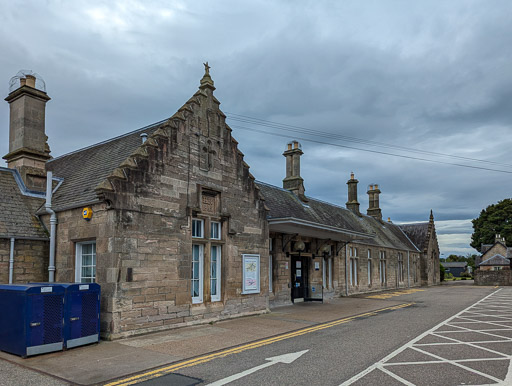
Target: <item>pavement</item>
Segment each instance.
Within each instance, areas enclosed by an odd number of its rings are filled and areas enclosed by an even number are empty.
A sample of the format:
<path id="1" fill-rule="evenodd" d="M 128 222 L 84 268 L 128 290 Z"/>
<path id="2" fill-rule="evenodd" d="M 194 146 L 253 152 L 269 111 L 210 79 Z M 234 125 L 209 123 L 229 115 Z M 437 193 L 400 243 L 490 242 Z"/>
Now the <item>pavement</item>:
<path id="1" fill-rule="evenodd" d="M 383 292 L 378 294 L 391 294 L 383 299 L 372 294 L 363 294 L 353 297 L 336 298 L 324 303 L 299 303 L 295 305 L 276 308 L 266 314 L 220 321 L 216 323 L 175 329 L 113 341 L 103 341 L 97 344 L 75 348 L 67 351 L 45 354 L 24 359 L 0 351 L 0 372 L 8 375 L 0 379 L 0 385 L 36 384 L 47 385 L 77 384 L 82 385 L 102 384 L 116 379 L 166 365 L 177 364 L 212 353 L 221 353 L 227 349 L 315 326 L 320 326 L 325 323 L 368 314 L 406 304 L 406 297 L 411 296 L 411 291 L 424 291 L 424 288 Z M 23 378 L 28 376 L 23 370 L 33 371 L 34 381 L 24 383 Z"/>

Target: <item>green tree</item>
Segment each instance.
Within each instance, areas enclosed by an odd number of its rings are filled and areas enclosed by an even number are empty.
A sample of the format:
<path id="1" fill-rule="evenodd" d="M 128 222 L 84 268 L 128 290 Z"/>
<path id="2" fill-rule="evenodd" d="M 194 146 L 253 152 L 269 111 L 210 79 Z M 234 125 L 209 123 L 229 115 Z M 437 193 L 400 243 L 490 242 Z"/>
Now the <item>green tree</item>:
<path id="1" fill-rule="evenodd" d="M 441 282 L 445 280 L 445 269 L 443 265 L 441 263 L 440 266 L 440 280 Z"/>
<path id="2" fill-rule="evenodd" d="M 446 260 L 448 262 L 460 262 L 464 261 L 462 257 L 460 256 L 454 255 L 456 254 L 450 254 Z"/>
<path id="3" fill-rule="evenodd" d="M 486 209 L 482 210 L 478 218 L 472 220 L 474 232 L 473 231 L 471 246 L 480 252 L 481 250 L 481 244 L 493 244 L 495 239 L 495 235 L 499 234 L 506 239 L 507 244 L 512 244 L 512 199 L 504 199 L 496 204 L 490 205 Z"/>

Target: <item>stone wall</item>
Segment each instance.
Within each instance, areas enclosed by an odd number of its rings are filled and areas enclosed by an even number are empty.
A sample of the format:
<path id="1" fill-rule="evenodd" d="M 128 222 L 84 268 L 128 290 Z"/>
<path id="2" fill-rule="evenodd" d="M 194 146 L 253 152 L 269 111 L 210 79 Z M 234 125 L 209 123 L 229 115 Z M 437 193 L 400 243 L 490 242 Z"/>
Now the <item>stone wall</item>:
<path id="1" fill-rule="evenodd" d="M 13 283 L 18 283 L 39 282 L 48 280 L 48 264 L 49 242 L 40 240 L 15 239 L 14 256 Z M 10 239 L 0 239 L 0 283 L 5 284 L 9 282 Z"/>
<path id="2" fill-rule="evenodd" d="M 331 255 L 327 256 L 325 267 L 326 282 L 324 288 L 323 277 L 324 264 L 322 262 L 324 256 L 309 257 L 309 285 L 322 293 L 325 300 L 335 297 L 344 296 L 349 295 L 401 288 L 418 287 L 421 283 L 420 253 L 409 253 L 409 272 L 408 265 L 407 251 L 403 251 L 360 244 L 349 244 L 347 248 L 354 247 L 358 249 L 357 266 L 358 279 L 356 285 L 350 285 L 350 257 L 345 261 L 346 249 L 339 243 L 331 242 Z M 272 307 L 291 304 L 291 265 L 292 245 L 293 241 L 287 243 L 289 236 L 278 233 L 272 233 L 274 266 L 273 277 L 273 291 L 270 295 L 270 303 Z M 380 268 L 379 251 L 386 251 L 386 282 L 381 285 L 379 266 Z M 326 241 L 305 237 L 300 237 L 303 241 L 311 246 L 308 252 L 317 251 Z M 397 281 L 398 257 L 398 251 L 403 254 L 403 281 Z M 371 252 L 371 284 L 368 280 L 368 252 L 369 248 Z M 328 262 L 332 258 L 332 279 L 329 281 Z M 314 270 L 315 262 L 319 262 L 319 270 Z M 283 252 L 283 244 L 287 244 Z"/>
<path id="3" fill-rule="evenodd" d="M 483 271 L 479 269 L 474 272 L 474 281 L 475 285 L 490 286 L 512 286 L 512 270 L 487 271 Z"/>

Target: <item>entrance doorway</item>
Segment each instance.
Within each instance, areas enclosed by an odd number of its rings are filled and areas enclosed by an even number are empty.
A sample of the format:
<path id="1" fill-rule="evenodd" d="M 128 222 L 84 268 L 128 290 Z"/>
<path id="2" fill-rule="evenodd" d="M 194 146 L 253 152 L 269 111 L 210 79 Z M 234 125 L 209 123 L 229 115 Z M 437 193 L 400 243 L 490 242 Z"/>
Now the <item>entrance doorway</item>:
<path id="1" fill-rule="evenodd" d="M 291 285 L 292 283 L 291 294 L 292 302 L 299 302 L 303 301 L 308 298 L 308 292 L 309 280 L 308 276 L 309 270 L 309 259 L 302 256 L 291 256 L 291 263 L 292 264 L 291 271 Z"/>

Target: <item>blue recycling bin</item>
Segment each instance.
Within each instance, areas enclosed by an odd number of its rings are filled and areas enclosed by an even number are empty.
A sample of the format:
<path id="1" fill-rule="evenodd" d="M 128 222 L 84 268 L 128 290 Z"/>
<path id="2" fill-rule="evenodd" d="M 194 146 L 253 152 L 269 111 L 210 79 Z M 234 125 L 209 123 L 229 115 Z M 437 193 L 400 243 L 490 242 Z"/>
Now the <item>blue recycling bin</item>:
<path id="1" fill-rule="evenodd" d="M 65 291 L 63 316 L 64 322 L 64 348 L 70 348 L 98 342 L 100 337 L 100 300 L 101 288 L 99 284 L 95 283 L 39 283 L 37 284 L 59 287 L 63 287 Z"/>
<path id="2" fill-rule="evenodd" d="M 101 290 L 100 285 L 93 283 L 58 283 L 65 288 L 64 327 L 64 347 L 70 348 L 88 344 L 98 342 L 100 337 L 100 294 Z"/>
<path id="3" fill-rule="evenodd" d="M 63 350 L 63 325 L 65 288 L 61 286 L 50 286 L 42 284 L 12 284 L 8 285 L 0 285 L 0 350 L 25 357 L 39 354 Z"/>

